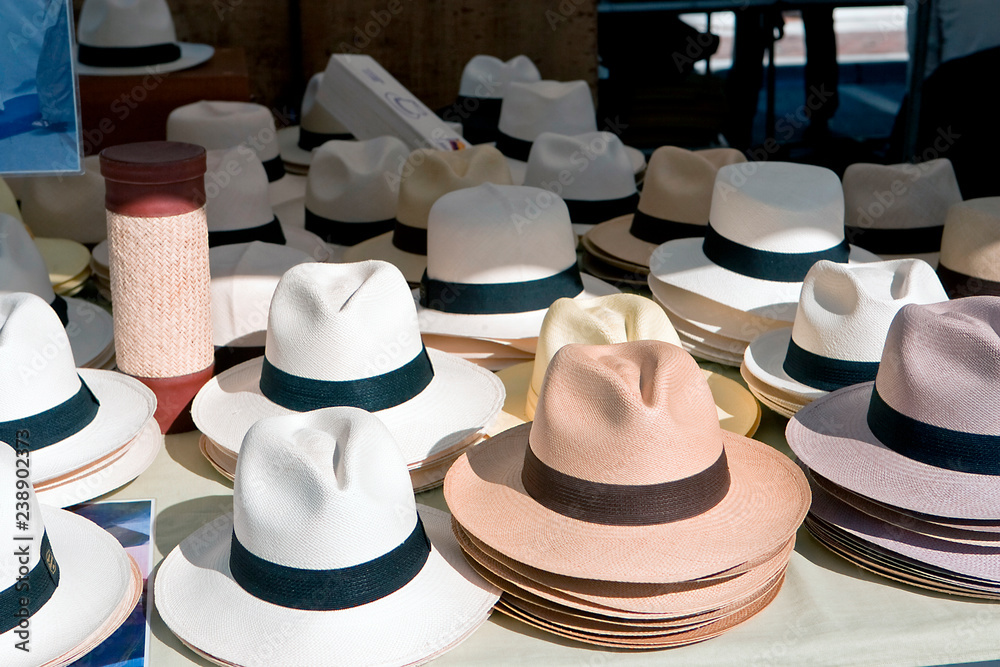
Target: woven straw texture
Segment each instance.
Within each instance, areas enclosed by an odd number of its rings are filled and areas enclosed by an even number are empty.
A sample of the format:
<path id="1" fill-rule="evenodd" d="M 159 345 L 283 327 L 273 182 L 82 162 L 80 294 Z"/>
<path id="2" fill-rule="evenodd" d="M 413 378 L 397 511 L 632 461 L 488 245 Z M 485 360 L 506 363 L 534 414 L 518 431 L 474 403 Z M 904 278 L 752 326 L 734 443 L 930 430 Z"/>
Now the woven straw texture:
<path id="1" fill-rule="evenodd" d="M 163 378 L 185 375 L 206 369 L 213 361 L 213 353 L 209 263 L 206 214 L 203 207 L 184 215 L 156 218 L 138 218 L 108 212 L 111 288 L 114 302 L 115 338 L 118 366 L 121 371 L 138 377 Z"/>

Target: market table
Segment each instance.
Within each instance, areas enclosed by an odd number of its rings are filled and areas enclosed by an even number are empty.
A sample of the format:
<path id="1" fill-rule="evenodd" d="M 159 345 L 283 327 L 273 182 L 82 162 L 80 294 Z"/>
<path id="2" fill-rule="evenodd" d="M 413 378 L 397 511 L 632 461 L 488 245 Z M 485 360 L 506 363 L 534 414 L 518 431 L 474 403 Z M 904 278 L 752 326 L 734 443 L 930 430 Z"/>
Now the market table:
<path id="1" fill-rule="evenodd" d="M 469 640 L 435 661 L 435 665 L 711 665 L 934 665 L 1000 659 L 1000 604 L 950 597 L 902 585 L 866 572 L 826 551 L 801 528 L 783 589 L 772 604 L 756 616 L 722 636 L 703 643 L 677 649 L 647 652 L 610 651 L 548 635 L 496 612 Z M 232 483 L 217 473 L 198 451 L 198 432 L 166 437 L 166 445 L 151 468 L 131 484 L 102 499 L 156 499 L 156 516 L 154 534 L 156 563 L 195 529 L 232 510 Z M 182 645 L 151 608 L 152 641 L 150 658 L 152 666 L 211 665 Z M 755 437 L 790 455 L 784 436 L 785 419 L 765 408 L 759 431 Z M 276 628 L 272 636 L 258 638 L 262 655 L 280 655 L 281 644 L 296 641 L 294 630 Z M 440 489 L 417 495 L 420 503 L 447 509 Z M 737 380 L 743 383 L 736 369 L 701 364 Z M 260 664 L 276 664 L 271 658 Z"/>

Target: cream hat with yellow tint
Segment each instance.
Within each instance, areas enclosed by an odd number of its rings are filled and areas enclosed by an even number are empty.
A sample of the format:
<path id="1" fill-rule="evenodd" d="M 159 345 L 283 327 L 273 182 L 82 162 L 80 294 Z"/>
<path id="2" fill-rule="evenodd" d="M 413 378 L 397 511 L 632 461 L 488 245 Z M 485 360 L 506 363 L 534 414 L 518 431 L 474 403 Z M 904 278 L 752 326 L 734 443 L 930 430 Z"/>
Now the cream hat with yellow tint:
<path id="1" fill-rule="evenodd" d="M 541 386 L 549 363 L 559 349 L 568 344 L 611 344 L 644 340 L 657 340 L 680 346 L 680 339 L 664 312 L 653 300 L 634 294 L 615 294 L 586 300 L 562 298 L 553 303 L 543 321 L 535 361 L 519 364 L 497 372 L 507 391 L 504 411 L 526 420 L 533 420 Z M 704 371 L 717 408 L 722 429 L 743 435 L 750 435 L 756 430 L 760 419 L 760 408 L 750 393 L 736 382 L 717 373 Z"/>

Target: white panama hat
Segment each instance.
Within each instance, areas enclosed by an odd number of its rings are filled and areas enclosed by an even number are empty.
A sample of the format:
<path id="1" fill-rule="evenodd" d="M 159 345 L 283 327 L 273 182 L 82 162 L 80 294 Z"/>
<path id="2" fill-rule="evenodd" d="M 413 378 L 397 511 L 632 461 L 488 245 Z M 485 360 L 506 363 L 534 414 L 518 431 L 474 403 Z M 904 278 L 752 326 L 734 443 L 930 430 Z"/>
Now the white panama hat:
<path id="1" fill-rule="evenodd" d="M 190 68 L 208 61 L 215 53 L 211 45 L 178 42 L 170 10 L 165 0 L 84 0 L 77 23 L 78 48 L 76 71 L 81 75 L 121 76 L 172 72 Z"/>
<path id="2" fill-rule="evenodd" d="M 582 80 L 566 82 L 543 80 L 532 82 L 511 82 L 506 86 L 498 126 L 497 147 L 507 158 L 514 184 L 523 184 L 527 163 L 532 145 L 544 131 L 571 136 L 597 131 L 596 111 L 589 86 Z M 640 175 L 646 166 L 646 159 L 638 149 L 626 147 L 635 175 Z"/>
<path id="3" fill-rule="evenodd" d="M 507 85 L 512 82 L 531 82 L 541 80 L 541 75 L 532 60 L 523 54 L 504 61 L 494 56 L 479 54 L 470 59 L 463 69 L 458 96 L 454 104 L 439 113 L 445 121 L 457 120 L 461 122 L 464 137 L 472 144 L 492 142 L 496 140 L 502 101 Z"/>
<path id="4" fill-rule="evenodd" d="M 824 261 L 817 262 L 810 270 L 805 279 L 793 327 L 779 329 L 760 336 L 747 347 L 744 358 L 745 369 L 763 384 L 807 403 L 837 389 L 875 379 L 889 327 L 898 310 L 909 303 L 927 304 L 947 301 L 947 296 L 933 269 L 924 260 L 900 259 L 853 265 Z"/>
<path id="5" fill-rule="evenodd" d="M 317 100 L 317 94 L 323 80 L 324 72 L 318 72 L 310 78 L 302 99 L 300 124 L 279 129 L 277 133 L 281 158 L 286 164 L 299 168 L 309 169 L 315 155 L 315 150 L 328 141 L 349 141 L 354 139 L 354 135 L 321 104 Z"/>
<path id="6" fill-rule="evenodd" d="M 10 500 L 0 504 L 0 517 L 6 546 L 0 555 L 0 607 L 11 612 L 0 619 L 0 662 L 7 667 L 28 667 L 69 664 L 94 648 L 116 630 L 127 618 L 138 602 L 142 591 L 141 575 L 135 563 L 116 539 L 89 520 L 63 510 L 41 505 L 25 475 L 31 460 L 16 453 L 15 445 L 0 444 L 0 487 Z"/>
<path id="7" fill-rule="evenodd" d="M 276 288 L 270 307 L 264 357 L 243 363 L 213 378 L 198 392 L 191 411 L 198 428 L 220 448 L 236 455 L 251 424 L 262 418 L 339 405 L 360 407 L 375 413 L 390 428 L 408 464 L 422 461 L 478 438 L 496 420 L 504 401 L 503 384 L 492 373 L 451 355 L 422 347 L 412 295 L 399 271 L 385 262 L 370 261 L 350 264 L 301 264 L 287 271 Z"/>
<path id="8" fill-rule="evenodd" d="M 563 199 L 569 209 L 574 231 L 577 235 L 583 235 L 597 224 L 635 212 L 639 199 L 631 161 L 624 145 L 617 136 L 609 132 L 591 132 L 570 136 L 546 132 L 538 136 L 532 145 L 527 163 L 523 185 L 551 190 Z"/>
<path id="9" fill-rule="evenodd" d="M 58 314 L 68 336 L 76 366 L 85 367 L 101 367 L 109 361 L 114 352 L 113 320 L 107 312 L 95 305 L 76 298 L 57 296 L 53 291 L 48 271 L 39 250 L 29 236 L 23 224 L 11 216 L 0 214 L 0 295 L 18 292 L 27 292 L 36 295 L 46 302 Z"/>
<path id="10" fill-rule="evenodd" d="M 250 665 L 274 639 L 275 632 L 287 634 L 279 655 L 266 658 L 271 665 L 402 665 L 422 663 L 457 645 L 486 621 L 501 592 L 479 577 L 463 557 L 446 512 L 415 505 L 407 468 L 391 434 L 377 417 L 355 408 L 328 408 L 307 413 L 261 420 L 246 433 L 235 474 L 233 514 L 213 521 L 186 539 L 165 558 L 155 578 L 155 606 L 171 630 L 186 643 L 219 663 Z"/>
<path id="11" fill-rule="evenodd" d="M 499 186 L 490 183 L 450 193 L 440 198 L 431 209 L 428 222 L 428 265 L 419 292 L 420 329 L 423 333 L 503 340 L 537 338 L 548 307 L 559 298 L 589 298 L 617 293 L 618 289 L 592 276 L 581 274 L 577 265 L 576 244 L 567 207 L 560 197 L 546 190 L 524 186 Z"/>

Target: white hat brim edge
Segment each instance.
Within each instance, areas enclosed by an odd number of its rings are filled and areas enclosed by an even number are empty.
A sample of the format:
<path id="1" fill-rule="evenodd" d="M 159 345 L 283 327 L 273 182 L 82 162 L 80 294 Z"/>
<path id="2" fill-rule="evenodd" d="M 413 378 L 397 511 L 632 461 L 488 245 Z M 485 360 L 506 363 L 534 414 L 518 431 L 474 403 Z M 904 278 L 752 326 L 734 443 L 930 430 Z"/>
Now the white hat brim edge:
<path id="1" fill-rule="evenodd" d="M 804 402 L 810 402 L 824 396 L 829 392 L 806 385 L 790 377 L 784 370 L 783 365 L 792 332 L 791 326 L 763 333 L 748 345 L 744 354 L 744 361 L 748 372 L 764 384 L 799 398 Z"/>
<path id="2" fill-rule="evenodd" d="M 231 576 L 228 563 L 232 531 L 232 517 L 219 518 L 190 535 L 163 560 L 154 580 L 155 605 L 167 626 L 182 640 L 216 659 L 236 664 L 250 664 L 252 657 L 279 639 L 283 664 L 329 664 L 333 655 L 340 664 L 369 665 L 420 663 L 452 647 L 486 621 L 501 592 L 480 578 L 467 563 L 451 530 L 449 513 L 417 505 L 433 549 L 421 572 L 401 589 L 381 599 L 350 609 L 331 611 L 310 611 L 287 608 L 260 600 L 242 589 Z"/>
<path id="3" fill-rule="evenodd" d="M 133 579 L 132 561 L 124 548 L 108 533 L 89 520 L 61 509 L 42 506 L 41 514 L 60 573 L 60 581 L 51 597 L 30 619 L 31 653 L 25 653 L 14 648 L 14 637 L 5 637 L 0 648 L 0 664 L 16 667 L 44 664 L 63 656 L 86 643 L 96 645 L 110 634 L 124 621 L 131 609 L 116 624 L 108 622 L 132 591 Z"/>
<path id="4" fill-rule="evenodd" d="M 215 50 L 213 46 L 205 44 L 181 42 L 176 42 L 181 50 L 181 56 L 178 60 L 168 63 L 134 67 L 95 67 L 80 63 L 77 56 L 75 65 L 77 75 L 102 76 L 121 76 L 165 74 L 191 68 L 206 62 L 213 57 Z"/>
<path id="5" fill-rule="evenodd" d="M 308 168 L 311 164 L 313 151 L 307 151 L 299 147 L 298 143 L 300 135 L 300 125 L 295 125 L 282 128 L 277 131 L 280 155 L 282 160 L 287 164 L 302 168 Z"/>

